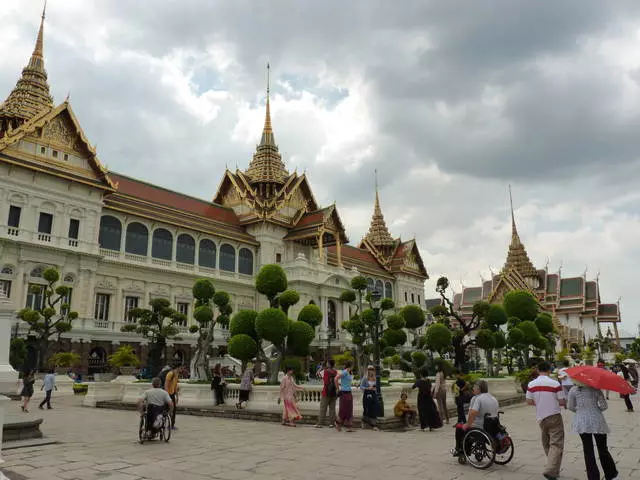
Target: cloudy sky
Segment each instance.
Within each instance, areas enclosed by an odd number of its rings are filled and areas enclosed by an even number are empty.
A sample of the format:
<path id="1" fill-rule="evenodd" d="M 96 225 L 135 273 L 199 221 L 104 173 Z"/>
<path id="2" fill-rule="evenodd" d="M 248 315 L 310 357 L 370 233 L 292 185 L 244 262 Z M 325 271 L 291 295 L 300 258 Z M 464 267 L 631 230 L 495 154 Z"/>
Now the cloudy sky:
<path id="1" fill-rule="evenodd" d="M 374 169 L 378 170 L 383 211 L 393 236 L 416 237 L 430 275 L 426 294 L 431 297 L 436 277 L 446 274 L 457 288 L 474 285 L 502 267 L 510 238 L 507 185 L 512 184 L 519 231 L 536 266 L 569 275 L 600 276 L 602 300 L 614 302 L 621 296 L 624 330 L 636 333 L 640 308 L 637 298 L 640 240 L 640 2 L 635 0 L 606 2 L 505 0 L 465 1 L 325 1 L 85 0 L 49 0 L 45 32 L 46 65 L 55 102 L 63 101 L 67 93 L 85 131 L 109 169 L 211 200 L 226 166 L 246 168 L 260 133 L 264 114 L 265 63 L 272 64 L 272 115 L 276 137 L 289 169 L 306 170 L 319 203 L 336 202 L 353 244 L 368 228 L 374 196 Z M 42 2 L 38 0 L 2 0 L 0 50 L 0 97 L 9 93 L 33 48 Z"/>

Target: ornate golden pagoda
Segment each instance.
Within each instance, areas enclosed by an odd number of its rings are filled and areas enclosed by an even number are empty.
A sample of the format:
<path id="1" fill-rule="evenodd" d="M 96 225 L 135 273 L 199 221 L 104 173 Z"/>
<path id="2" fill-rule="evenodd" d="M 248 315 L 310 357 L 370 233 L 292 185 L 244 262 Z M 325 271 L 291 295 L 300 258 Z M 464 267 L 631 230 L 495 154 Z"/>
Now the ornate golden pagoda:
<path id="1" fill-rule="evenodd" d="M 43 9 L 40 26 L 36 41 L 35 47 L 28 64 L 23 68 L 21 76 L 17 82 L 15 87 L 0 107 L 0 139 L 8 131 L 14 130 L 37 115 L 53 109 L 53 102 L 49 90 L 46 71 L 44 67 L 43 46 L 43 31 L 45 16 L 45 9 Z"/>
<path id="2" fill-rule="evenodd" d="M 376 187 L 374 211 L 369 229 L 364 239 L 368 241 L 373 246 L 381 250 L 391 247 L 395 247 L 396 242 L 391 235 L 387 227 L 381 210 L 379 196 L 377 181 L 377 171 L 376 174 Z"/>
<path id="3" fill-rule="evenodd" d="M 260 143 L 257 147 L 249 166 L 245 172 L 250 181 L 251 185 L 255 188 L 262 197 L 270 197 L 274 196 L 290 176 L 289 172 L 286 169 L 276 144 L 271 123 L 270 106 L 270 92 L 269 77 L 270 67 L 267 63 L 267 88 L 265 121 Z"/>
<path id="4" fill-rule="evenodd" d="M 510 187 L 509 189 L 512 225 L 512 236 L 508 251 L 507 257 L 502 272 L 507 272 L 510 270 L 515 270 L 523 277 L 528 285 L 532 288 L 537 288 L 538 277 L 538 273 L 529 258 L 524 245 L 521 240 L 517 231 Z"/>

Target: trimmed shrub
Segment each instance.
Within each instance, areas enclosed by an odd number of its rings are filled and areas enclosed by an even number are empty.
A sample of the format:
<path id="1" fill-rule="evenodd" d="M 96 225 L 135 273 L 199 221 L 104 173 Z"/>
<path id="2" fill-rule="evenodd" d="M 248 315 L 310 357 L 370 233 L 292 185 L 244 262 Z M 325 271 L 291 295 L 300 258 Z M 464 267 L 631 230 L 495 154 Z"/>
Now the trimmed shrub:
<path id="1" fill-rule="evenodd" d="M 228 343 L 228 349 L 229 355 L 244 362 L 251 360 L 256 356 L 258 350 L 258 346 L 255 340 L 250 336 L 241 332 L 241 334 L 237 334 L 231 337 Z"/>
<path id="2" fill-rule="evenodd" d="M 278 345 L 282 344 L 287 335 L 289 326 L 289 320 L 281 309 L 269 308 L 258 313 L 255 323 L 255 328 L 258 335 L 263 339 Z"/>
<path id="3" fill-rule="evenodd" d="M 257 337 L 255 324 L 258 313 L 253 310 L 241 310 L 232 317 L 229 330 L 232 337 L 236 335 L 243 334 L 250 336 L 252 338 L 256 339 Z"/>

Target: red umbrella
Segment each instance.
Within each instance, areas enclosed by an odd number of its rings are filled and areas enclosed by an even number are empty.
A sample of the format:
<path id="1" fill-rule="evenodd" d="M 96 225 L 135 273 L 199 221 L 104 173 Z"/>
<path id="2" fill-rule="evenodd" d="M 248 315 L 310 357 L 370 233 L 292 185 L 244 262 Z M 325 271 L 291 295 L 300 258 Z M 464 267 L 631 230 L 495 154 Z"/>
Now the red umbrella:
<path id="1" fill-rule="evenodd" d="M 577 366 L 565 370 L 566 374 L 574 380 L 590 387 L 602 390 L 608 390 L 624 394 L 632 394 L 636 390 L 623 378 L 612 372 L 604 369 L 592 366 Z"/>

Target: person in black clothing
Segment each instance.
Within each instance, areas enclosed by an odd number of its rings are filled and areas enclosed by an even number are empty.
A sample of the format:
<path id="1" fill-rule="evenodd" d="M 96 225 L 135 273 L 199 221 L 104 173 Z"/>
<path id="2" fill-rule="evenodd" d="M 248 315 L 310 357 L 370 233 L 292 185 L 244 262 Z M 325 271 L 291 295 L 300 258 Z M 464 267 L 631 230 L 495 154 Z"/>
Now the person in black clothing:
<path id="1" fill-rule="evenodd" d="M 616 367 L 623 373 L 623 377 L 626 381 L 631 383 L 632 378 L 628 368 L 625 364 L 621 364 Z M 634 408 L 629 396 L 627 393 L 626 395 L 620 394 L 620 396 L 624 401 L 628 412 L 633 412 Z"/>
<path id="2" fill-rule="evenodd" d="M 420 376 L 413 386 L 412 389 L 418 389 L 418 394 L 417 405 L 420 418 L 421 430 L 423 431 L 428 427 L 430 431 L 442 427 L 442 422 L 432 395 L 432 386 L 430 381 Z"/>
<path id="3" fill-rule="evenodd" d="M 224 380 L 222 376 L 221 367 L 218 363 L 214 368 L 213 373 L 213 377 L 210 389 L 214 391 L 215 401 L 215 406 L 224 405 Z"/>
<path id="4" fill-rule="evenodd" d="M 471 397 L 470 386 L 465 380 L 462 372 L 458 371 L 456 374 L 456 380 L 453 385 L 452 388 L 454 392 L 455 403 L 457 408 L 457 423 L 466 423 L 466 417 L 464 409 L 464 404 L 469 402 Z"/>

